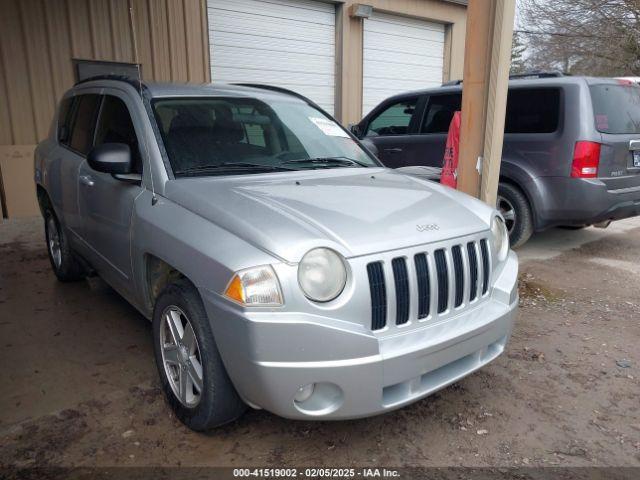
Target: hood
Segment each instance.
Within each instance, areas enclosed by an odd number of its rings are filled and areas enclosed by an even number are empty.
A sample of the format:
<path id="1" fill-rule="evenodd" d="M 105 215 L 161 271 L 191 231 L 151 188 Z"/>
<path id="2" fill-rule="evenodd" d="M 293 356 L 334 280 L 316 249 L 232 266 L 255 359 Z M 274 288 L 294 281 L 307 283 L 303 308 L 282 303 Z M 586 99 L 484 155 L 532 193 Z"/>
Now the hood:
<path id="1" fill-rule="evenodd" d="M 473 198 L 437 184 L 382 168 L 343 168 L 327 170 L 316 170 L 237 176 L 184 178 L 168 181 L 165 187 L 165 196 L 172 201 L 201 216 L 252 244 L 288 262 L 297 262 L 309 249 L 320 246 L 331 247 L 346 257 L 358 256 L 428 243 L 473 233 L 488 229 L 492 209 Z"/>

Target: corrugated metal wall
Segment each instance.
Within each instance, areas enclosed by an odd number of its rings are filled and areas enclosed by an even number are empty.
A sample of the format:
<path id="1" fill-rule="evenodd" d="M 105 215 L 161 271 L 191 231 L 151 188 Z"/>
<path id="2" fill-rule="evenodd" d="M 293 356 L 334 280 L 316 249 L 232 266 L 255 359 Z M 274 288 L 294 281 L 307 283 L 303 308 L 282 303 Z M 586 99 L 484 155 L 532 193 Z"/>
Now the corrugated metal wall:
<path id="1" fill-rule="evenodd" d="M 128 62 L 134 62 L 134 46 L 130 15 L 132 9 L 139 55 L 143 76 L 146 80 L 204 82 L 210 79 L 208 40 L 205 0 L 0 0 L 0 145 L 32 145 L 46 137 L 57 99 L 74 83 L 72 58 Z"/>

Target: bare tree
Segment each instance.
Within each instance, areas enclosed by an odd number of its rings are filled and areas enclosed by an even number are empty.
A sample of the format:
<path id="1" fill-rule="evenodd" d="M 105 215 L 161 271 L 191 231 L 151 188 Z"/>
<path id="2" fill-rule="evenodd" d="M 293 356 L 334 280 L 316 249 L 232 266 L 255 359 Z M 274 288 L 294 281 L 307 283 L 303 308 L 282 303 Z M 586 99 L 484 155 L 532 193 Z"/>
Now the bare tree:
<path id="1" fill-rule="evenodd" d="M 515 32 L 526 37 L 528 58 L 527 62 L 535 69 L 558 69 L 568 73 L 580 75 L 611 76 L 633 75 L 640 76 L 640 0 L 519 0 L 520 25 Z"/>
<path id="2" fill-rule="evenodd" d="M 522 34 L 514 31 L 511 53 L 511 73 L 514 74 L 524 73 L 528 68 L 526 57 L 525 53 L 527 48 L 522 39 Z"/>

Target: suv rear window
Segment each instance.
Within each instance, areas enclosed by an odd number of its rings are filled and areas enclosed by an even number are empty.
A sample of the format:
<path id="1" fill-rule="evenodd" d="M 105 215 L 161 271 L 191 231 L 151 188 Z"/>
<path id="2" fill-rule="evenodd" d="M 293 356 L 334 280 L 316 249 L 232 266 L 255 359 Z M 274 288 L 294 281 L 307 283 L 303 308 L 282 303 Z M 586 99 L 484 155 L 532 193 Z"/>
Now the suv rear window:
<path id="1" fill-rule="evenodd" d="M 558 129 L 560 112 L 560 91 L 556 88 L 541 88 L 521 89 L 511 89 L 508 94 L 505 124 L 505 133 L 553 133 Z"/>
<path id="2" fill-rule="evenodd" d="M 595 123 L 598 131 L 602 133 L 613 134 L 636 134 L 640 133 L 640 87 L 633 85 L 600 84 L 591 86 L 590 89 L 593 106 Z"/>

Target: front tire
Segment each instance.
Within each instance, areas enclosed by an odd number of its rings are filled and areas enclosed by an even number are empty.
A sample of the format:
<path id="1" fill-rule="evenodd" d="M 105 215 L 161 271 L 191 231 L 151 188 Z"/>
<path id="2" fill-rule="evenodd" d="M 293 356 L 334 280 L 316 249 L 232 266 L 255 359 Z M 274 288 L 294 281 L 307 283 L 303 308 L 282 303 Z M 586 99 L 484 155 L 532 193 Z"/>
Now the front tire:
<path id="1" fill-rule="evenodd" d="M 246 406 L 240 398 L 227 374 L 215 342 L 209 321 L 200 296 L 191 283 L 184 279 L 168 285 L 160 294 L 156 302 L 153 317 L 153 329 L 155 358 L 162 386 L 168 402 L 179 419 L 192 430 L 203 431 L 228 423 L 236 419 L 244 413 Z"/>
<path id="2" fill-rule="evenodd" d="M 523 192 L 516 186 L 506 183 L 500 183 L 498 190 L 497 208 L 504 217 L 506 226 L 509 233 L 510 244 L 513 249 L 523 245 L 531 236 L 533 232 L 533 217 L 531 208 L 527 199 Z"/>
<path id="3" fill-rule="evenodd" d="M 45 234 L 49 259 L 54 273 L 58 279 L 63 282 L 69 282 L 83 279 L 86 275 L 83 267 L 69 245 L 66 234 L 50 205 L 48 205 L 44 208 Z"/>

